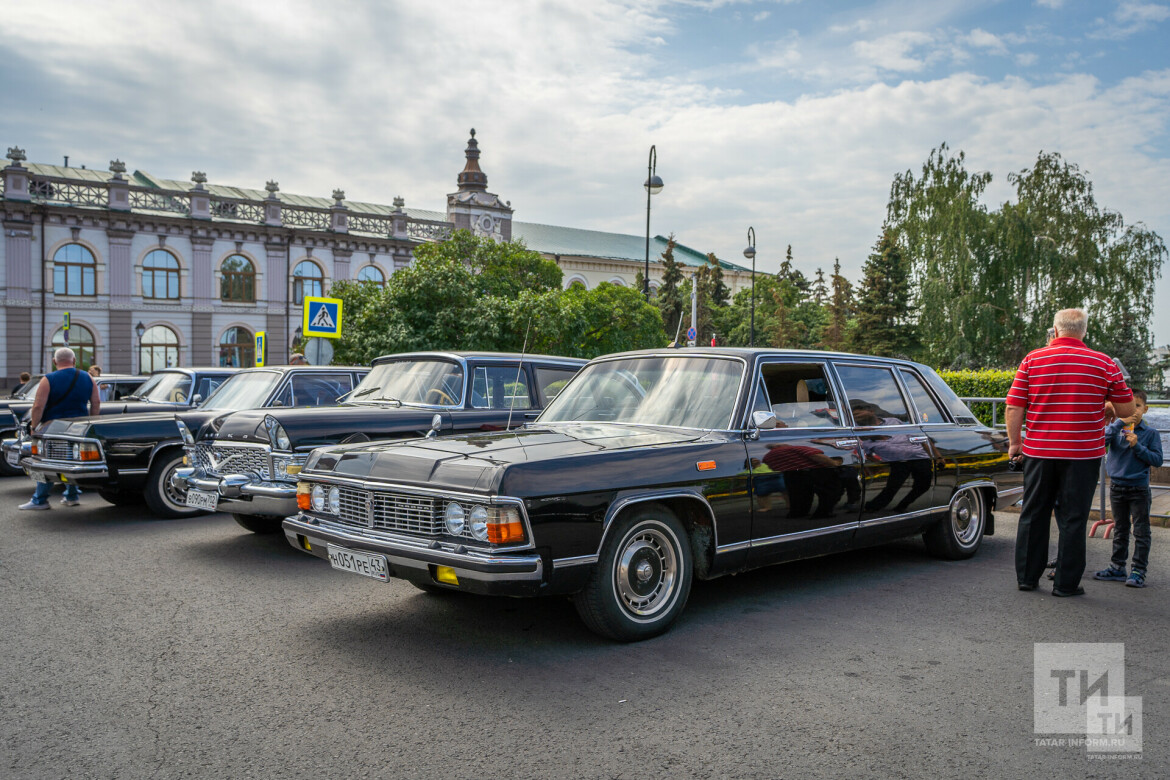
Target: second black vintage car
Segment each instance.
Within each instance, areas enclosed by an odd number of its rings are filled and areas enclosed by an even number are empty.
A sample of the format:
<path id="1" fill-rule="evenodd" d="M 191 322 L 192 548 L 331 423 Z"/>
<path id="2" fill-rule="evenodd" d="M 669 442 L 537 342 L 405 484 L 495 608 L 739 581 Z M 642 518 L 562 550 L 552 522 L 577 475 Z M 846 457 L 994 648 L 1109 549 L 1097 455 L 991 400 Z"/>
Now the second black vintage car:
<path id="1" fill-rule="evenodd" d="M 160 403 L 166 410 L 49 421 L 32 437 L 33 455 L 24 462 L 24 469 L 37 481 L 69 481 L 98 492 L 101 497 L 115 505 L 143 501 L 159 517 L 176 517 L 216 508 L 188 502 L 184 491 L 170 482 L 175 471 L 183 467 L 184 454 L 173 407 Z M 191 415 L 203 422 L 238 410 L 289 405 L 314 406 L 331 405 L 356 385 L 369 369 L 362 367 L 318 367 L 301 365 L 238 370 L 216 386 Z M 185 403 L 193 393 L 200 396 L 199 373 L 169 372 L 155 387 L 169 387 L 167 397 L 178 403 Z"/>
<path id="2" fill-rule="evenodd" d="M 203 501 L 202 506 L 232 513 L 238 524 L 257 533 L 279 533 L 283 517 L 297 512 L 296 485 L 301 468 L 314 447 L 345 442 L 422 437 L 432 430 L 439 434 L 502 430 L 531 421 L 586 362 L 580 359 L 532 355 L 464 352 L 423 352 L 378 357 L 364 382 L 336 407 L 328 410 L 281 409 L 245 411 L 200 426 L 186 414 L 179 418 L 192 466 L 175 473 L 175 484 L 186 492 L 189 501 Z"/>
<path id="3" fill-rule="evenodd" d="M 599 357 L 580 372 L 533 424 L 520 431 L 327 447 L 314 451 L 301 473 L 298 515 L 283 522 L 291 545 L 329 561 L 333 568 L 382 580 L 401 577 L 428 591 L 461 591 L 518 596 L 570 594 L 587 626 L 605 636 L 628 642 L 664 632 L 682 612 L 693 581 L 922 533 L 930 551 L 945 558 L 971 557 L 994 528 L 992 510 L 1001 497 L 1020 490 L 1020 476 L 1007 470 L 1007 437 L 982 425 L 931 368 L 908 362 L 835 353 L 692 348 L 631 353 Z"/>

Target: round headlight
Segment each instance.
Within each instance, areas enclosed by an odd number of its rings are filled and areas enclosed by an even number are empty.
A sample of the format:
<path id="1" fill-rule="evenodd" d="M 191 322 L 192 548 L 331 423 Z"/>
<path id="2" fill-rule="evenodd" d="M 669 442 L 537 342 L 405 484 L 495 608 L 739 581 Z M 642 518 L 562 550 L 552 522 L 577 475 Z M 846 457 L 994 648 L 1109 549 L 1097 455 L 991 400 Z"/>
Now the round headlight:
<path id="1" fill-rule="evenodd" d="M 338 487 L 333 487 L 329 489 L 327 497 L 327 505 L 328 511 L 332 514 L 339 514 L 340 508 L 340 493 Z"/>
<path id="2" fill-rule="evenodd" d="M 313 485 L 311 492 L 311 502 L 312 508 L 316 511 L 322 511 L 325 506 L 325 488 L 321 485 Z"/>
<path id="3" fill-rule="evenodd" d="M 451 502 L 447 506 L 445 513 L 445 522 L 446 528 L 449 534 L 457 536 L 463 533 L 465 525 L 465 514 L 461 505 L 455 502 Z"/>
<path id="4" fill-rule="evenodd" d="M 477 540 L 486 541 L 488 537 L 487 525 L 488 517 L 488 512 L 486 508 L 482 506 L 477 506 L 471 511 L 470 518 L 470 529 L 473 535 Z"/>

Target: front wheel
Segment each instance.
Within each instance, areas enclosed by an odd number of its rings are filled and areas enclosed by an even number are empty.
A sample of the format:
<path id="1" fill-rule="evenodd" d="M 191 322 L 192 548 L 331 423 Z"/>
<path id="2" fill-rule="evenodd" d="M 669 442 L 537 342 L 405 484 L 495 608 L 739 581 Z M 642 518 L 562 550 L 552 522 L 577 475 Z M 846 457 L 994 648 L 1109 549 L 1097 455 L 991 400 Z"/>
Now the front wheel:
<path id="1" fill-rule="evenodd" d="M 149 471 L 148 479 L 143 489 L 144 498 L 148 507 L 156 516 L 168 519 L 192 516 L 202 513 L 206 510 L 188 507 L 186 503 L 186 491 L 175 487 L 171 483 L 171 477 L 177 469 L 183 466 L 183 453 L 178 450 L 170 452 L 164 452 L 157 456 Z"/>
<path id="2" fill-rule="evenodd" d="M 923 537 L 928 551 L 935 556 L 952 560 L 958 560 L 972 557 L 980 547 L 986 526 L 988 506 L 981 491 L 976 488 L 958 492 L 952 499 L 947 515 L 925 532 Z"/>
<path id="3" fill-rule="evenodd" d="M 644 506 L 617 520 L 608 535 L 597 564 L 585 588 L 574 596 L 574 603 L 582 619 L 591 630 L 605 637 L 621 641 L 636 641 L 653 637 L 665 632 L 682 612 L 688 597 L 693 575 L 692 554 L 685 529 L 675 516 L 666 509 L 655 506 Z"/>
<path id="4" fill-rule="evenodd" d="M 232 517 L 242 527 L 256 534 L 273 534 L 281 531 L 283 518 L 278 516 L 245 515 L 243 514 L 233 513 Z"/>

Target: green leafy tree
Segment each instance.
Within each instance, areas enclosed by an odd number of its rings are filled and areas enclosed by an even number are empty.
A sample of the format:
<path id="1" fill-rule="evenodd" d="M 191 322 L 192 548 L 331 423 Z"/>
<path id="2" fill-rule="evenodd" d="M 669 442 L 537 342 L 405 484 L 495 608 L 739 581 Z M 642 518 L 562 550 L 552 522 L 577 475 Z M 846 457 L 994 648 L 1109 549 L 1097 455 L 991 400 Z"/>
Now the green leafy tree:
<path id="1" fill-rule="evenodd" d="M 894 357 L 909 357 L 915 347 L 914 327 L 910 319 L 911 312 L 910 297 L 910 263 L 904 258 L 891 230 L 885 230 L 863 268 L 863 279 L 857 305 L 857 326 L 851 341 L 852 350 L 862 353 Z"/>
<path id="2" fill-rule="evenodd" d="M 841 265 L 838 257 L 834 264 L 834 272 L 831 278 L 832 295 L 827 306 L 827 322 L 821 336 L 820 345 L 829 350 L 840 351 L 845 349 L 850 342 L 849 323 L 853 321 L 855 305 L 852 284 L 840 273 Z"/>

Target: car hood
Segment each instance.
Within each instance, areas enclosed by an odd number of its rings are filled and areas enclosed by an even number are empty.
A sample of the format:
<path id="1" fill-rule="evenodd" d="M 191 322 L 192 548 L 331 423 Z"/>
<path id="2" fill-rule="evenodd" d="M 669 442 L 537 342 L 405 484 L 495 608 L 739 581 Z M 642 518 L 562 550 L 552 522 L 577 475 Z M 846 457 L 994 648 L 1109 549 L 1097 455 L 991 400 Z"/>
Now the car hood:
<path id="1" fill-rule="evenodd" d="M 266 416 L 272 416 L 284 429 L 294 448 L 308 448 L 338 443 L 356 434 L 369 434 L 382 435 L 398 432 L 416 432 L 420 435 L 429 430 L 435 413 L 435 409 L 404 406 L 353 404 L 327 407 L 274 408 L 234 412 L 200 432 L 201 437 L 213 435 L 218 439 L 246 442 L 268 442 L 268 434 L 262 423 Z M 451 416 L 445 413 L 444 418 L 448 422 Z"/>
<path id="2" fill-rule="evenodd" d="M 506 492 L 505 476 L 508 470 L 525 472 L 531 476 L 553 469 L 570 470 L 582 460 L 624 462 L 628 471 L 629 450 L 639 450 L 639 456 L 695 443 L 705 438 L 703 431 L 669 428 L 604 424 L 534 426 L 510 432 L 478 433 L 400 442 L 378 442 L 344 445 L 319 449 L 310 458 L 304 473 L 308 476 L 314 473 L 424 486 L 488 492 Z"/>
<path id="3" fill-rule="evenodd" d="M 151 438 L 156 439 L 179 439 L 179 432 L 175 422 L 177 416 L 174 410 L 113 415 L 108 418 L 104 415 L 81 418 L 51 420 L 45 424 L 44 433 L 56 435 L 69 435 L 106 440 Z M 196 411 L 183 414 L 184 418 L 203 418 L 200 423 L 211 417 L 212 413 L 201 413 Z"/>

